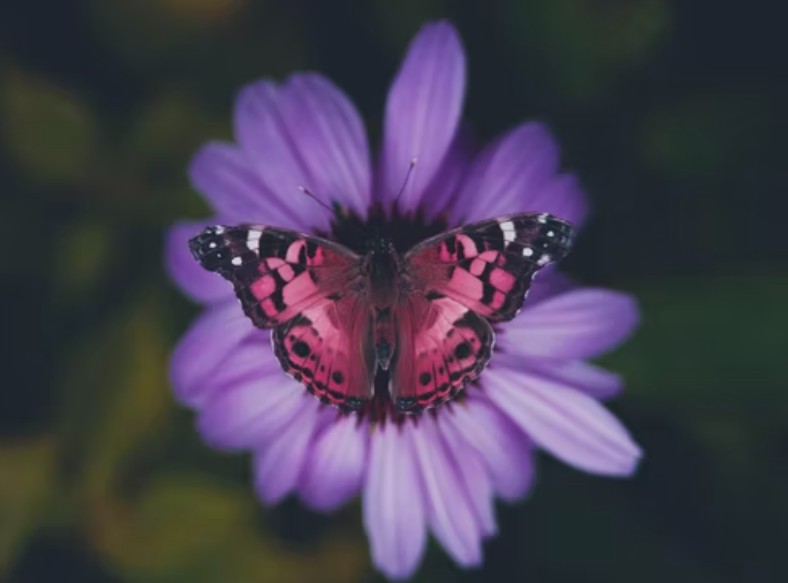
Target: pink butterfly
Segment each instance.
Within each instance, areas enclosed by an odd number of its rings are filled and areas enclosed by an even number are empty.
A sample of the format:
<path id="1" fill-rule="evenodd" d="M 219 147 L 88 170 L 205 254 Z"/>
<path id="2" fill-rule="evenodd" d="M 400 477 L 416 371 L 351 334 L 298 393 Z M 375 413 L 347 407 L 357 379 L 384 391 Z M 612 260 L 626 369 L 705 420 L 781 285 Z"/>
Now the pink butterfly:
<path id="1" fill-rule="evenodd" d="M 452 398 L 478 376 L 490 358 L 494 342 L 492 323 L 511 320 L 522 306 L 534 274 L 545 265 L 567 255 L 575 232 L 570 224 L 548 214 L 522 213 L 483 221 L 456 228 L 420 242 L 401 256 L 383 236 L 375 239 L 366 253 L 358 254 L 332 241 L 284 229 L 251 225 L 210 227 L 189 242 L 192 253 L 204 268 L 218 273 L 232 283 L 245 313 L 258 328 L 273 329 L 272 343 L 283 368 L 323 402 L 348 410 L 360 410 L 375 395 L 375 386 L 385 386 L 398 411 L 417 412 Z"/>

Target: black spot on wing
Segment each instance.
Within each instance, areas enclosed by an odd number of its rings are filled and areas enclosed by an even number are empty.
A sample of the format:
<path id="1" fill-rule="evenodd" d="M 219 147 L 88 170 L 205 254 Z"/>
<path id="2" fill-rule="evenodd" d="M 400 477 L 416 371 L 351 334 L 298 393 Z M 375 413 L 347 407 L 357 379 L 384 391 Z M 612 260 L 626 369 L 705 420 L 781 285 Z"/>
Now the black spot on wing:
<path id="1" fill-rule="evenodd" d="M 293 352 L 298 356 L 302 358 L 308 357 L 311 352 L 311 350 L 309 346 L 305 341 L 299 340 L 293 344 Z"/>
<path id="2" fill-rule="evenodd" d="M 457 359 L 462 360 L 467 358 L 471 355 L 472 351 L 470 344 L 466 341 L 460 343 L 455 347 L 454 354 Z"/>

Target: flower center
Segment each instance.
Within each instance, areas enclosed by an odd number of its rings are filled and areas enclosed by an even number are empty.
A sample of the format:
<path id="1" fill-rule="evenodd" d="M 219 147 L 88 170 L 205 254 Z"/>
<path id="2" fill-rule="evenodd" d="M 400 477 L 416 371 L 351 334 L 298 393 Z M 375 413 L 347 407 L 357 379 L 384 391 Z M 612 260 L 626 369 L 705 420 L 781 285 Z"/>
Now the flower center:
<path id="1" fill-rule="evenodd" d="M 340 207 L 336 209 L 330 234 L 321 234 L 360 254 L 364 254 L 375 248 L 380 240 L 390 241 L 401 256 L 419 242 L 443 232 L 447 229 L 448 223 L 445 216 L 428 218 L 421 208 L 413 213 L 403 213 L 395 207 L 387 213 L 380 204 L 376 203 L 370 207 L 367 218 L 364 219 L 352 212 Z"/>

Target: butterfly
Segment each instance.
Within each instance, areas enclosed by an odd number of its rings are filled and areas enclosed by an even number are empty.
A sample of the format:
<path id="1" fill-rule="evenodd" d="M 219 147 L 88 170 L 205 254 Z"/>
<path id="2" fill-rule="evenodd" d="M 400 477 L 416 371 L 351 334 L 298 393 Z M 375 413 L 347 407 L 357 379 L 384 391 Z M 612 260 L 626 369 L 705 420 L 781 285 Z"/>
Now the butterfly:
<path id="1" fill-rule="evenodd" d="M 191 252 L 204 269 L 217 273 L 232 283 L 243 310 L 257 328 L 272 329 L 272 345 L 283 369 L 324 402 L 348 410 L 360 410 L 375 394 L 376 376 L 384 375 L 390 398 L 399 411 L 413 414 L 451 399 L 480 374 L 491 357 L 495 335 L 491 324 L 511 320 L 522 307 L 533 277 L 542 267 L 567 255 L 575 233 L 572 225 L 550 214 L 519 213 L 469 224 L 421 241 L 401 255 L 387 238 L 377 237 L 362 255 L 330 240 L 285 229 L 253 225 L 209 227 L 189 242 Z"/>

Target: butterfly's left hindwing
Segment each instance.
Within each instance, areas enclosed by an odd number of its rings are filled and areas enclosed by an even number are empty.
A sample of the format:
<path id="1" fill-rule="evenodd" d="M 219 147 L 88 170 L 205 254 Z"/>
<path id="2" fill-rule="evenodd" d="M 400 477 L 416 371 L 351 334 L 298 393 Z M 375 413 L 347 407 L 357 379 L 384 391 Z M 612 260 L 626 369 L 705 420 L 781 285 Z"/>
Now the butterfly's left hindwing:
<path id="1" fill-rule="evenodd" d="M 492 322 L 511 320 L 522 306 L 534 275 L 547 264 L 561 259 L 568 253 L 575 231 L 569 223 L 547 214 L 522 213 L 514 215 L 487 220 L 451 230 L 422 242 L 409 251 L 405 257 L 408 274 L 414 287 L 423 290 L 427 297 L 449 297 Z"/>

